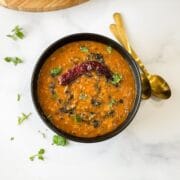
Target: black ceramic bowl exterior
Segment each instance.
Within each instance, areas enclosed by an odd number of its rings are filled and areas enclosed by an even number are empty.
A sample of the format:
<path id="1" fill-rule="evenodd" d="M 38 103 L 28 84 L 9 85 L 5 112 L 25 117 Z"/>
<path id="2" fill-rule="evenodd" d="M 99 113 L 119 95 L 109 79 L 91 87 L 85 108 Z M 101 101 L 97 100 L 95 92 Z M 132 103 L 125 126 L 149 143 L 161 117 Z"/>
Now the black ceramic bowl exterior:
<path id="1" fill-rule="evenodd" d="M 118 134 L 128 126 L 129 124 L 133 119 L 137 111 L 138 111 L 141 100 L 141 82 L 139 70 L 137 65 L 133 59 L 124 48 L 114 41 L 104 36 L 90 33 L 78 33 L 80 34 L 75 34 L 67 36 L 55 42 L 46 49 L 40 57 L 36 65 L 32 76 L 31 87 L 32 97 L 35 107 L 41 118 L 49 128 L 59 135 L 63 136 L 71 140 L 79 142 L 89 143 L 102 141 L 110 138 Z M 103 43 L 108 45 L 117 50 L 124 58 L 128 63 L 132 70 L 134 76 L 136 87 L 136 95 L 134 105 L 126 120 L 121 124 L 118 128 L 111 132 L 101 136 L 91 138 L 77 137 L 67 133 L 55 127 L 47 118 L 44 114 L 38 101 L 37 90 L 38 77 L 42 66 L 46 60 L 54 51 L 68 43 L 77 41 L 81 41 L 82 40 L 89 40 Z"/>

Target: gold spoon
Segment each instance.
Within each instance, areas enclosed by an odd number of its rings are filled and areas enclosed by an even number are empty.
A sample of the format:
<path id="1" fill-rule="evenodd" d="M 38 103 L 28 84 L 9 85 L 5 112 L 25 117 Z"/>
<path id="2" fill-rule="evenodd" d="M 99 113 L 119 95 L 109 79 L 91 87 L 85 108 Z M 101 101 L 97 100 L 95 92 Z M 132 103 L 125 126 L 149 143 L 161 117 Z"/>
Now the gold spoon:
<path id="1" fill-rule="evenodd" d="M 130 53 L 138 64 L 141 69 L 145 75 L 146 77 L 149 81 L 152 93 L 154 96 L 162 99 L 166 99 L 170 98 L 171 94 L 171 90 L 168 84 L 161 76 L 157 75 L 153 75 L 149 74 L 149 73 L 140 59 L 132 48 L 132 47 L 129 46 L 131 51 L 130 52 L 132 53 Z M 120 13 L 115 13 L 114 16 L 114 18 L 116 22 L 117 31 L 119 35 L 120 36 L 122 35 L 120 34 L 119 33 L 125 28 L 121 28 L 123 27 L 123 21 L 121 17 Z M 124 34 L 125 34 L 124 38 L 127 40 L 128 40 L 124 29 Z"/>
<path id="2" fill-rule="evenodd" d="M 118 41 L 124 46 L 127 51 L 131 54 L 131 50 L 128 40 L 126 40 L 126 38 L 124 34 L 125 33 L 121 33 L 121 37 L 117 31 L 116 25 L 115 24 L 111 24 L 110 27 L 111 32 L 112 32 Z M 142 89 L 142 93 L 141 98 L 144 99 L 148 99 L 151 95 L 151 88 L 149 82 L 149 81 L 143 73 L 141 73 L 141 79 Z"/>

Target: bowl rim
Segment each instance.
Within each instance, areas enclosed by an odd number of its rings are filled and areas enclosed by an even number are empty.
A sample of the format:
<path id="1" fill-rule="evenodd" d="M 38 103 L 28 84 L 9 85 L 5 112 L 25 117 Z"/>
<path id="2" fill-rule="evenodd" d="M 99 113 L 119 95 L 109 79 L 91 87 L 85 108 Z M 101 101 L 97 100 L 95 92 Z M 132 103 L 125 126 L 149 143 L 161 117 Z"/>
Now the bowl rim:
<path id="1" fill-rule="evenodd" d="M 35 65 L 32 75 L 31 80 L 31 94 L 33 103 L 36 110 L 40 117 L 47 126 L 53 131 L 57 134 L 71 140 L 78 142 L 87 143 L 91 143 L 103 141 L 111 138 L 123 131 L 132 121 L 134 118 L 139 108 L 141 100 L 141 93 L 142 89 L 141 84 L 141 79 L 139 69 L 137 64 L 130 54 L 119 44 L 115 41 L 105 36 L 93 33 L 75 33 L 77 34 L 72 34 L 59 39 L 53 43 L 47 48 L 45 49 L 38 59 L 38 60 Z M 128 63 L 133 73 L 136 87 L 136 94 L 133 106 L 125 121 L 119 125 L 116 129 L 106 134 L 100 136 L 88 138 L 86 137 L 80 137 L 69 134 L 59 129 L 52 123 L 48 119 L 44 114 L 39 103 L 38 104 L 37 87 L 38 77 L 42 66 L 46 60 L 54 51 L 68 43 L 77 41 L 81 41 L 82 40 L 90 40 L 103 43 L 110 46 L 118 51 L 124 58 Z"/>

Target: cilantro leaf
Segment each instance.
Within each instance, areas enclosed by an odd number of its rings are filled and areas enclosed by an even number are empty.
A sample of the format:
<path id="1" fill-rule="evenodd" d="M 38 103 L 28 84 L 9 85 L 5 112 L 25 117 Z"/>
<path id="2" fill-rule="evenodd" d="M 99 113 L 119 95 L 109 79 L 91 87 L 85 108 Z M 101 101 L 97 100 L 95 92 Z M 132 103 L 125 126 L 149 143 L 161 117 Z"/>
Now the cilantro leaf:
<path id="1" fill-rule="evenodd" d="M 9 63 L 11 63 L 11 62 L 16 66 L 18 64 L 23 63 L 23 60 L 21 58 L 17 57 L 5 57 L 4 60 L 5 61 Z"/>
<path id="2" fill-rule="evenodd" d="M 17 94 L 17 101 L 20 101 L 21 97 L 21 95 L 19 94 Z"/>
<path id="3" fill-rule="evenodd" d="M 78 114 L 74 114 L 73 116 L 72 114 L 72 119 L 73 117 L 74 121 L 80 123 L 78 122 L 82 122 L 83 118 Z"/>
<path id="4" fill-rule="evenodd" d="M 113 85 L 117 85 L 122 79 L 122 75 L 121 75 L 117 73 L 116 73 L 112 75 L 112 79 L 111 82 Z"/>
<path id="5" fill-rule="evenodd" d="M 67 141 L 66 138 L 63 137 L 58 135 L 54 135 L 52 141 L 53 139 L 53 146 L 54 144 L 58 146 L 63 146 L 67 145 Z"/>
<path id="6" fill-rule="evenodd" d="M 22 124 L 25 120 L 27 120 L 32 113 L 27 114 L 23 113 L 22 112 L 21 116 L 18 117 L 18 125 Z"/>
<path id="7" fill-rule="evenodd" d="M 13 141 L 14 139 L 14 137 L 11 137 L 10 140 Z"/>
<path id="8" fill-rule="evenodd" d="M 80 46 L 80 48 L 81 52 L 88 53 L 89 51 L 89 49 L 88 48 L 84 46 Z"/>
<path id="9" fill-rule="evenodd" d="M 52 77 L 54 77 L 58 75 L 62 72 L 62 68 L 60 67 L 56 67 L 52 69 L 51 69 L 50 73 Z"/>
<path id="10" fill-rule="evenodd" d="M 118 102 L 116 100 L 112 98 L 109 103 L 109 107 L 112 108 L 113 106 L 114 105 Z"/>
<path id="11" fill-rule="evenodd" d="M 24 36 L 23 28 L 22 28 L 17 25 L 18 26 L 16 26 L 11 30 L 11 34 L 8 34 L 7 37 L 14 39 L 12 40 L 23 39 L 25 35 Z"/>
<path id="12" fill-rule="evenodd" d="M 44 160 L 44 157 L 43 156 L 45 152 L 45 150 L 41 148 L 38 152 L 38 153 L 29 157 L 30 160 L 33 161 L 34 161 L 34 160 L 36 157 L 40 160 Z"/>

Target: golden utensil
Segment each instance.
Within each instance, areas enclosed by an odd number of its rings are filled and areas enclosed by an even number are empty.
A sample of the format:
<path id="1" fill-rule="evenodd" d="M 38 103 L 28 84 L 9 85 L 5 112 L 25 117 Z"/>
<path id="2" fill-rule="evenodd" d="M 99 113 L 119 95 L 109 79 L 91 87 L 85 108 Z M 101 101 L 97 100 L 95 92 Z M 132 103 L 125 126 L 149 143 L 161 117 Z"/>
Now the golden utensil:
<path id="1" fill-rule="evenodd" d="M 123 37 L 122 40 L 123 42 L 127 42 L 125 46 L 128 50 L 128 51 L 132 56 L 139 66 L 143 72 L 145 76 L 145 77 L 142 78 L 142 82 L 143 80 L 144 82 L 143 78 L 147 78 L 149 81 L 149 82 L 151 89 L 153 95 L 159 98 L 163 99 L 167 99 L 171 96 L 171 92 L 170 88 L 168 84 L 161 76 L 157 75 L 153 75 L 149 74 L 149 73 L 140 59 L 130 45 L 126 34 L 125 31 L 122 18 L 119 12 L 114 14 L 114 20 L 115 18 L 116 25 L 111 25 L 110 28 L 114 35 L 115 31 L 116 33 L 116 37 L 120 42 L 121 40 L 121 32 Z M 144 86 L 146 85 L 148 86 L 148 82 L 144 83 Z M 148 93 L 148 87 L 145 87 L 143 88 L 147 90 Z M 112 30 L 113 28 L 113 32 Z M 143 86 L 143 82 L 142 83 Z"/>
<path id="2" fill-rule="evenodd" d="M 130 54 L 131 54 L 131 50 L 128 40 L 127 40 L 125 35 L 123 34 L 125 33 L 121 33 L 121 37 L 119 34 L 116 28 L 116 25 L 115 24 L 111 24 L 110 27 L 111 32 L 113 33 L 116 38 L 125 48 L 129 53 Z M 151 88 L 149 82 L 149 81 L 144 74 L 145 73 L 141 73 L 141 77 L 142 89 L 142 93 L 141 98 L 144 99 L 148 99 L 151 95 Z"/>

